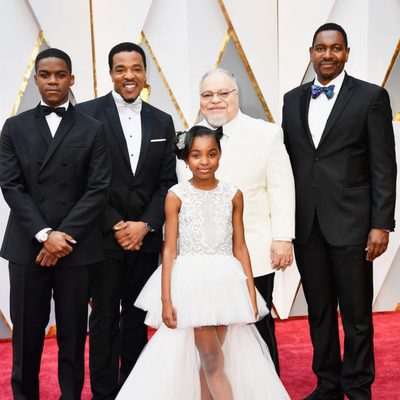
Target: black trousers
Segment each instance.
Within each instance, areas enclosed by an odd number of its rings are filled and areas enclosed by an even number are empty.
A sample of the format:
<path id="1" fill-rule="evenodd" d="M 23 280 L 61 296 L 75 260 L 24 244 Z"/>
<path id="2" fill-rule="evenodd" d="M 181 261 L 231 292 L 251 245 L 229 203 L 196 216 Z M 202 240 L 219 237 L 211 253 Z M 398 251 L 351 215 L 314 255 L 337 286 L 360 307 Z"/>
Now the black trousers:
<path id="1" fill-rule="evenodd" d="M 302 245 L 295 244 L 295 252 L 297 264 L 300 272 L 304 291 L 308 306 L 309 321 L 311 338 L 314 350 L 312 368 L 318 379 L 318 391 L 327 396 L 343 393 L 351 400 L 371 399 L 371 385 L 374 379 L 373 331 L 372 314 L 373 286 L 373 274 L 371 262 L 366 261 L 365 245 L 336 247 L 329 244 L 323 236 L 316 217 L 311 235 L 306 244 Z M 343 360 L 341 359 L 338 326 L 337 305 L 339 304 L 345 336 Z"/>
<path id="2" fill-rule="evenodd" d="M 84 350 L 87 328 L 87 318 L 89 294 L 89 274 L 90 266 L 81 266 L 65 268 L 28 266 L 16 264 L 9 262 L 10 290 L 10 311 L 13 328 L 12 342 L 13 348 L 13 363 L 11 383 L 14 399 L 21 400 L 30 400 L 39 399 L 39 373 L 45 334 L 45 329 L 49 321 L 51 296 L 53 296 L 55 304 L 55 313 L 57 328 L 57 342 L 59 347 L 58 360 L 58 376 L 62 400 L 80 400 L 84 380 Z"/>
<path id="3" fill-rule="evenodd" d="M 124 259 L 120 258 L 120 253 L 116 254 L 110 251 L 105 262 L 97 267 L 93 272 L 91 293 L 92 297 L 92 311 L 89 318 L 90 336 L 90 354 L 89 358 L 91 385 L 94 400 L 114 399 L 129 374 L 147 341 L 147 327 L 144 323 L 145 312 L 137 308 L 133 305 L 139 293 L 148 279 L 158 266 L 158 254 L 137 251 L 124 253 Z"/>
<path id="4" fill-rule="evenodd" d="M 276 370 L 279 376 L 279 364 L 278 351 L 276 339 L 275 334 L 275 326 L 274 319 L 271 312 L 265 317 L 256 323 L 256 326 L 261 336 L 268 346 L 270 354 Z M 272 311 L 272 305 L 273 301 L 272 297 L 274 285 L 274 279 L 275 273 L 265 275 L 258 277 L 254 278 L 255 285 L 258 290 L 266 302 L 268 309 Z"/>

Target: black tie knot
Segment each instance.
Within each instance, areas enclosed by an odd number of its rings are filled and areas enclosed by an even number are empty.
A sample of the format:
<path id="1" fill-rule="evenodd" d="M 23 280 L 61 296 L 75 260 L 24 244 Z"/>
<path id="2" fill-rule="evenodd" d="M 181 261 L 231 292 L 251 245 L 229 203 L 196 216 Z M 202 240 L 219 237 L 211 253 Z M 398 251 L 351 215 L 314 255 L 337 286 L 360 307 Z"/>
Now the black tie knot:
<path id="1" fill-rule="evenodd" d="M 56 107 L 58 108 L 50 107 L 45 105 L 41 105 L 40 108 L 40 114 L 41 116 L 45 116 L 49 115 L 54 112 L 55 113 L 60 117 L 62 118 L 65 114 L 66 110 L 65 107 Z"/>
<path id="2" fill-rule="evenodd" d="M 221 126 L 216 129 L 215 130 L 216 138 L 217 136 L 218 140 L 222 140 L 221 139 L 223 135 L 223 126 Z"/>

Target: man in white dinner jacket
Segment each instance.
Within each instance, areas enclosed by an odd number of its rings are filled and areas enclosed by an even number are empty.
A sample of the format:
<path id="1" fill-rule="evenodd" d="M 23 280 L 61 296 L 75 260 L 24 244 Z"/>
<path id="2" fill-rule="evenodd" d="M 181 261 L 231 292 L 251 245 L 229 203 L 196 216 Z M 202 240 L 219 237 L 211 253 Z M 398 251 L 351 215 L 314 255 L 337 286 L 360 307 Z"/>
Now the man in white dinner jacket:
<path id="1" fill-rule="evenodd" d="M 291 242 L 294 236 L 295 202 L 294 181 L 290 161 L 284 145 L 281 129 L 278 125 L 250 117 L 239 110 L 239 94 L 237 82 L 232 74 L 228 71 L 218 68 L 203 75 L 200 84 L 200 109 L 205 120 L 202 123 L 214 129 L 222 129 L 221 138 L 222 155 L 217 177 L 223 181 L 234 183 L 244 194 L 244 221 L 246 241 L 249 250 L 256 287 L 262 295 L 271 309 L 275 271 L 288 267 L 293 259 Z M 277 371 L 279 374 L 279 365 L 273 316 L 269 315 L 257 323 L 257 328 L 268 346 Z"/>

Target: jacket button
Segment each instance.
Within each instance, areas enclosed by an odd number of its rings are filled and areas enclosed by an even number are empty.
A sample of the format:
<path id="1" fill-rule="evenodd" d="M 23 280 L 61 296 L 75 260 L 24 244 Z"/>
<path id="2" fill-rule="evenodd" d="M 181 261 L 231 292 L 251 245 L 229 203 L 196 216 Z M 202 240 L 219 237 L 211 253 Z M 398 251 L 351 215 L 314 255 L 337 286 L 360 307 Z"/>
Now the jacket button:
<path id="1" fill-rule="evenodd" d="M 43 183 L 43 179 L 42 178 L 38 178 L 37 181 L 39 184 Z"/>
<path id="2" fill-rule="evenodd" d="M 319 162 L 320 160 L 321 159 L 317 156 L 314 157 L 314 162 Z"/>
<path id="3" fill-rule="evenodd" d="M 37 198 L 38 203 L 42 203 L 43 202 L 43 198 L 42 197 L 38 197 L 38 200 Z"/>
<path id="4" fill-rule="evenodd" d="M 63 179 L 61 183 L 64 187 L 66 185 L 66 181 L 64 180 Z"/>
<path id="5" fill-rule="evenodd" d="M 66 204 L 66 200 L 64 199 L 62 199 L 61 202 L 61 204 Z"/>
<path id="6" fill-rule="evenodd" d="M 38 165 L 42 165 L 43 164 L 43 160 L 37 160 Z"/>
<path id="7" fill-rule="evenodd" d="M 66 166 L 67 165 L 67 161 L 63 160 L 62 160 L 61 164 L 64 166 Z"/>

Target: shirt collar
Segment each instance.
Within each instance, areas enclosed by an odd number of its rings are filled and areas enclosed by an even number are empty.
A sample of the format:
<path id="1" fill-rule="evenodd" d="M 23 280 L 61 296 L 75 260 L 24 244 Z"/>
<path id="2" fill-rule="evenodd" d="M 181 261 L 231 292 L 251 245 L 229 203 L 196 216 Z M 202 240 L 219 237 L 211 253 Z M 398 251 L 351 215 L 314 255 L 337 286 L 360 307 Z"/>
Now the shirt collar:
<path id="1" fill-rule="evenodd" d="M 229 137 L 232 135 L 234 127 L 235 126 L 239 116 L 241 113 L 240 109 L 238 113 L 232 120 L 223 125 L 223 135 L 225 135 Z M 217 129 L 217 128 L 210 125 L 206 119 L 205 120 L 206 126 L 211 129 Z"/>
<path id="2" fill-rule="evenodd" d="M 60 107 L 64 107 L 66 111 L 67 109 L 68 111 L 68 109 L 70 102 L 68 99 L 66 102 L 57 107 L 57 108 Z M 45 103 L 43 99 L 41 99 L 40 104 L 41 105 L 47 106 L 49 107 L 53 107 L 51 106 L 50 106 L 46 103 Z"/>
<path id="3" fill-rule="evenodd" d="M 343 83 L 345 76 L 345 71 L 343 70 L 339 75 L 328 83 L 329 84 L 324 85 L 320 83 L 317 76 L 315 77 L 314 82 L 315 84 L 323 87 L 327 87 L 331 85 L 333 85 L 335 86 L 333 92 L 334 92 L 336 96 L 339 92 Z"/>
<path id="4" fill-rule="evenodd" d="M 129 107 L 129 105 L 133 105 L 132 106 L 136 105 L 139 109 L 140 112 L 142 105 L 142 100 L 140 96 L 140 95 L 136 98 L 134 102 L 130 103 L 125 100 L 121 95 L 114 90 L 112 90 L 112 95 L 117 107 L 121 106 L 125 106 Z"/>

